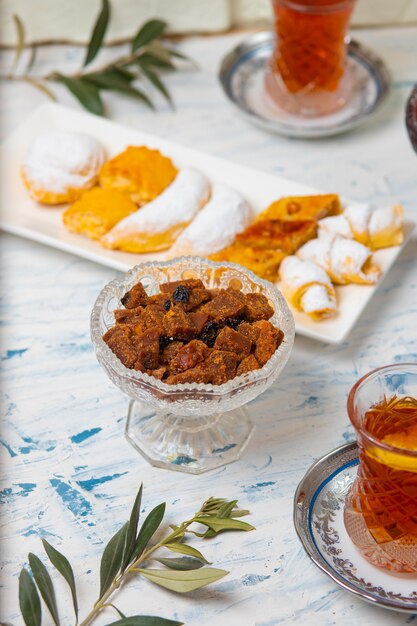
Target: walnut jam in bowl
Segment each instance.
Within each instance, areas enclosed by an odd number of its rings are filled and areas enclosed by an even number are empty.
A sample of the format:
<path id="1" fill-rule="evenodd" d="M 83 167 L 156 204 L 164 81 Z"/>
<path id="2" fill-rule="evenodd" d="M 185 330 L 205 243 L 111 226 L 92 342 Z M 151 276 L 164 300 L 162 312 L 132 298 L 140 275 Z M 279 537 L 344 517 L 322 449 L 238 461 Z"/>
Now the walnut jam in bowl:
<path id="1" fill-rule="evenodd" d="M 164 262 L 144 263 L 133 268 L 121 278 L 111 281 L 99 294 L 91 314 L 91 336 L 97 358 L 113 383 L 131 398 L 126 427 L 126 435 L 131 444 L 153 465 L 190 473 L 199 473 L 223 465 L 239 458 L 251 435 L 253 427 L 246 404 L 268 388 L 276 379 L 288 360 L 294 339 L 294 319 L 282 295 L 272 283 L 261 279 L 248 270 L 230 263 L 217 263 L 196 257 L 184 257 Z"/>

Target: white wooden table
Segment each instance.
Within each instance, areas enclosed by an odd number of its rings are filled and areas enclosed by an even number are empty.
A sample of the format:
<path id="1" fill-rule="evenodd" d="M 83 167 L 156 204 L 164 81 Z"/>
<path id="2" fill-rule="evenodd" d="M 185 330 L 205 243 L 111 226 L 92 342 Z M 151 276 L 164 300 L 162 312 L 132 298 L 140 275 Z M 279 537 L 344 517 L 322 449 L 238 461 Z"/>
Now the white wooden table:
<path id="1" fill-rule="evenodd" d="M 123 432 L 128 400 L 110 384 L 92 352 L 89 335 L 89 314 L 97 293 L 116 273 L 109 269 L 13 236 L 2 236 L 2 386 L 5 415 L 1 435 L 2 575 L 0 619 L 20 626 L 17 596 L 18 574 L 30 551 L 42 554 L 39 537 L 45 537 L 73 561 L 84 615 L 97 595 L 99 559 L 105 542 L 128 516 L 139 481 L 145 482 L 145 510 L 166 499 L 169 523 L 186 519 L 208 495 L 238 498 L 241 505 L 251 509 L 256 532 L 224 535 L 203 545 L 206 556 L 217 566 L 230 570 L 229 577 L 186 598 L 169 593 L 143 580 L 132 581 L 119 595 L 116 604 L 127 613 L 156 614 L 183 620 L 187 625 L 258 626 L 297 624 L 389 626 L 411 623 L 413 618 L 372 607 L 344 592 L 311 564 L 297 539 L 292 522 L 292 498 L 298 482 L 315 459 L 353 437 L 345 409 L 347 392 L 358 377 L 374 367 L 392 362 L 417 361 L 417 297 L 416 240 L 411 240 L 344 345 L 332 346 L 298 337 L 288 366 L 275 385 L 249 406 L 258 426 L 242 460 L 205 475 L 194 476 L 172 473 L 149 466 L 124 439 Z M 417 51 L 417 28 L 357 32 L 355 36 L 385 57 L 394 75 L 394 89 L 386 108 L 369 125 L 347 135 L 319 141 L 290 140 L 265 134 L 245 123 L 225 99 L 215 78 L 221 58 L 243 35 L 189 39 L 182 48 L 200 64 L 200 70 L 172 74 L 167 79 L 178 110 L 170 112 L 160 100 L 160 113 L 149 112 L 136 102 L 108 95 L 107 100 L 110 118 L 243 164 L 363 200 L 403 202 L 409 216 L 417 221 L 417 156 L 413 153 L 404 129 L 404 103 L 415 79 Z M 27 85 L 14 84 L 1 87 L 1 136 L 6 136 L 43 98 Z M 40 52 L 39 69 L 72 68 L 83 55 L 79 48 L 47 47 Z M 60 101 L 76 107 L 71 97 L 62 91 Z M 110 612 L 97 623 L 105 624 L 117 618 Z M 68 618 L 61 621 L 65 625 L 73 623 L 68 599 Z M 64 585 L 56 582 L 57 593 L 64 597 Z"/>

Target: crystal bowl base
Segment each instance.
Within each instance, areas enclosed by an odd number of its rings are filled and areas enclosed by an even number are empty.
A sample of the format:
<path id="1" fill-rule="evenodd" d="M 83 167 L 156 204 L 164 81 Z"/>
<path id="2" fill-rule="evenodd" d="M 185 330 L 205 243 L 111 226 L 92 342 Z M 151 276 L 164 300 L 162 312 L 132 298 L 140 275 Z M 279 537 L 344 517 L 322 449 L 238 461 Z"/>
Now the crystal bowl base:
<path id="1" fill-rule="evenodd" d="M 199 474 L 224 465 L 239 459 L 251 436 L 254 428 L 246 408 L 242 407 L 223 413 L 206 416 L 191 417 L 159 412 L 149 405 L 136 401 L 130 401 L 125 433 L 128 441 L 148 462 L 157 467 L 193 474 Z"/>

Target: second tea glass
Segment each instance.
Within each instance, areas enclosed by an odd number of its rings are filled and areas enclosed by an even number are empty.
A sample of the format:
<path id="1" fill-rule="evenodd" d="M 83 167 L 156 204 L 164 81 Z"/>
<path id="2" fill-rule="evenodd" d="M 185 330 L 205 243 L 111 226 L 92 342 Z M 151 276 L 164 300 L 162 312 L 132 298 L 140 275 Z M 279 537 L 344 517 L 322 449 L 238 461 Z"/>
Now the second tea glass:
<path id="1" fill-rule="evenodd" d="M 346 499 L 344 514 L 345 526 L 350 537 L 363 556 L 374 565 L 397 573 L 417 573 L 417 363 L 389 365 L 375 370 L 358 381 L 349 394 L 348 403 L 348 415 L 356 431 L 360 463 L 357 477 Z"/>

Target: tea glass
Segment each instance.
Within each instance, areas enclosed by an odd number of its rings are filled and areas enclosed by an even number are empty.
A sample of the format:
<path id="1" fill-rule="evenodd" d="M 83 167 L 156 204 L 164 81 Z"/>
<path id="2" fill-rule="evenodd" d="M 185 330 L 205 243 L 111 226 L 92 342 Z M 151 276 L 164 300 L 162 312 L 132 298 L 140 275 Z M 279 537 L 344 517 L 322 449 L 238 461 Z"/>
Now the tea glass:
<path id="1" fill-rule="evenodd" d="M 405 363 L 386 366 L 370 372 L 356 383 L 349 394 L 347 406 L 349 417 L 356 431 L 360 462 L 357 476 L 345 501 L 344 520 L 346 529 L 351 539 L 363 556 L 373 565 L 398 573 L 417 573 L 417 445 L 398 447 L 379 439 L 365 428 L 364 416 L 372 407 L 395 396 L 400 399 L 412 398 L 410 412 L 413 431 L 417 423 L 417 413 L 415 400 L 417 396 L 417 363 Z M 382 439 L 389 439 L 382 435 L 387 429 L 398 427 L 397 414 L 393 411 L 386 419 L 377 415 L 377 420 L 381 419 L 379 430 Z"/>
<path id="2" fill-rule="evenodd" d="M 134 267 L 125 275 L 110 282 L 98 296 L 91 315 L 91 336 L 97 358 L 112 382 L 131 398 L 126 425 L 126 438 L 152 465 L 177 471 L 196 474 L 224 465 L 239 458 L 248 443 L 254 428 L 249 411 L 245 405 L 267 389 L 276 379 L 288 360 L 294 340 L 294 318 L 280 291 L 271 283 L 261 279 L 245 268 L 229 263 L 217 263 L 196 257 L 183 257 L 169 261 L 144 263 Z M 270 321 L 284 332 L 284 339 L 276 351 L 262 368 L 236 377 L 221 385 L 190 383 L 171 385 L 139 371 L 126 368 L 102 339 L 103 334 L 114 324 L 114 310 L 122 307 L 121 298 L 132 286 L 140 281 L 149 295 L 158 294 L 160 283 L 199 277 L 208 288 L 241 288 L 243 292 L 255 292 L 265 294 L 275 311 Z"/>
<path id="3" fill-rule="evenodd" d="M 350 19 L 356 0 L 272 0 L 274 19 L 275 42 L 273 53 L 266 69 L 265 86 L 268 99 L 272 104 L 288 112 L 305 117 L 315 117 L 335 112 L 346 104 L 352 88 L 352 81 L 347 66 L 347 31 Z"/>

